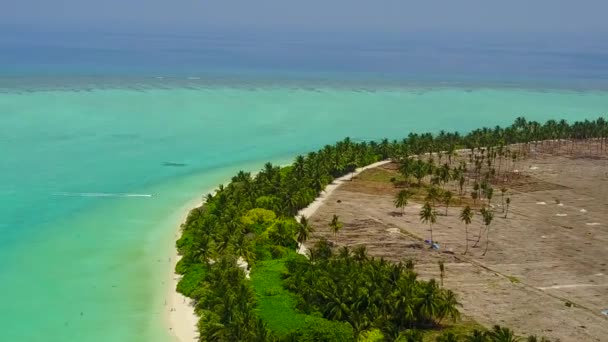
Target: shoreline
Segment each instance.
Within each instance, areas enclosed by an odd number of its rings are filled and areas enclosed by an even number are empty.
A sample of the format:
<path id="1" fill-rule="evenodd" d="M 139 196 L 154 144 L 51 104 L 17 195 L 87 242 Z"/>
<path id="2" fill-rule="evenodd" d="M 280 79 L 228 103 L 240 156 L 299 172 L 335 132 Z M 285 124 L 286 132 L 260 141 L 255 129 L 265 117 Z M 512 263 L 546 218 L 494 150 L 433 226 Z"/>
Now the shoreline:
<path id="1" fill-rule="evenodd" d="M 181 213 L 173 224 L 177 227 L 174 233 L 171 247 L 171 251 L 169 255 L 171 267 L 168 274 L 170 278 L 166 296 L 167 300 L 164 309 L 166 313 L 165 322 L 170 334 L 175 342 L 194 342 L 198 341 L 198 333 L 197 326 L 199 319 L 194 310 L 191 299 L 176 291 L 177 285 L 182 276 L 174 272 L 177 263 L 181 258 L 177 250 L 176 245 L 177 240 L 181 237 L 181 228 L 183 223 L 185 223 L 190 212 L 194 209 L 205 205 L 204 195 L 208 193 L 215 194 L 217 189 L 213 188 L 207 191 L 204 191 L 196 198 L 189 202 L 180 209 Z M 250 176 L 255 177 L 258 172 L 253 172 Z M 225 186 L 229 181 L 223 183 Z M 281 167 L 286 166 L 281 163 Z"/>
<path id="2" fill-rule="evenodd" d="M 195 314 L 191 299 L 184 296 L 176 291 L 177 284 L 181 278 L 181 275 L 175 273 L 175 266 L 181 258 L 175 246 L 175 242 L 181 237 L 181 225 L 186 221 L 187 217 L 191 210 L 204 204 L 200 197 L 191 201 L 180 209 L 181 213 L 175 223 L 178 228 L 174 231 L 173 242 L 171 247 L 170 260 L 171 269 L 169 271 L 170 280 L 167 289 L 166 302 L 164 308 L 166 315 L 166 323 L 173 340 L 179 342 L 190 342 L 198 340 L 198 336 L 197 325 L 199 317 Z M 357 169 L 353 172 L 335 179 L 307 206 L 299 211 L 296 217 L 296 221 L 302 216 L 311 217 L 325 202 L 331 193 L 346 181 L 368 169 L 378 167 L 391 162 L 388 160 L 383 160 Z M 305 255 L 307 250 L 305 246 L 300 246 L 297 252 Z"/>
<path id="3" fill-rule="evenodd" d="M 182 213 L 179 217 L 179 222 L 176 222 L 177 228 L 174 232 L 171 249 L 170 260 L 171 269 L 169 271 L 170 278 L 168 287 L 164 309 L 166 314 L 165 321 L 170 334 L 174 341 L 183 342 L 197 341 L 198 337 L 197 324 L 199 319 L 194 310 L 191 299 L 184 296 L 180 293 L 176 291 L 177 284 L 181 278 L 181 275 L 175 273 L 175 266 L 181 258 L 174 243 L 181 237 L 181 226 L 186 220 L 191 210 L 204 204 L 200 197 L 185 205 L 180 211 Z"/>

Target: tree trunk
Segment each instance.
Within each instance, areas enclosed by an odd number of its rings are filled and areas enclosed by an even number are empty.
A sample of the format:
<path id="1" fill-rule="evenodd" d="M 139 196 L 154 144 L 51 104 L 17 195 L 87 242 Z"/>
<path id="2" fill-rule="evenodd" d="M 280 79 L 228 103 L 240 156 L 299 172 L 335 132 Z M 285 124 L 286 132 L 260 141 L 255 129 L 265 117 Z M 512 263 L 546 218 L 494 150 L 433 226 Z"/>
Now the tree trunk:
<path id="1" fill-rule="evenodd" d="M 500 174 L 502 161 L 502 157 L 499 157 L 499 162 L 498 169 L 496 175 L 496 179 L 500 181 Z"/>
<path id="2" fill-rule="evenodd" d="M 465 224 L 465 252 L 462 254 L 466 255 L 468 251 L 468 226 L 469 225 Z"/>
<path id="3" fill-rule="evenodd" d="M 484 226 L 481 226 L 479 231 L 478 238 L 474 245 L 473 246 L 473 247 L 477 247 L 478 243 L 479 243 L 483 232 L 482 233 L 483 227 Z"/>
<path id="4" fill-rule="evenodd" d="M 431 242 L 431 248 L 434 242 L 433 237 L 433 235 L 432 224 L 430 224 L 430 228 Z"/>
<path id="5" fill-rule="evenodd" d="M 488 250 L 489 240 L 489 227 L 486 227 L 486 246 L 485 250 L 483 254 L 483 256 L 485 256 Z"/>

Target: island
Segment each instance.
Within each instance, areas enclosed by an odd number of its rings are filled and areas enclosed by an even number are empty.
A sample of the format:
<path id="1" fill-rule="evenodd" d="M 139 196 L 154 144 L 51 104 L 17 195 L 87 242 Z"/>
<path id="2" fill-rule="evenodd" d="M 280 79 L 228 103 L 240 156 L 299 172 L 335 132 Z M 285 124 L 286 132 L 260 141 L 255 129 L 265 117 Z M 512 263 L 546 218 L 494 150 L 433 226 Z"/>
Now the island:
<path id="1" fill-rule="evenodd" d="M 191 210 L 182 226 L 177 248 L 181 258 L 174 269 L 180 277 L 175 290 L 187 297 L 198 318 L 194 339 L 205 341 L 597 341 L 608 335 L 606 292 L 607 257 L 608 125 L 604 118 L 574 122 L 551 120 L 541 123 L 520 117 L 509 127 L 480 128 L 464 134 L 459 132 L 411 133 L 401 141 L 355 142 L 348 138 L 296 159 L 290 166 L 276 166 L 269 163 L 255 175 L 241 170 L 230 182 L 205 197 L 203 205 Z"/>

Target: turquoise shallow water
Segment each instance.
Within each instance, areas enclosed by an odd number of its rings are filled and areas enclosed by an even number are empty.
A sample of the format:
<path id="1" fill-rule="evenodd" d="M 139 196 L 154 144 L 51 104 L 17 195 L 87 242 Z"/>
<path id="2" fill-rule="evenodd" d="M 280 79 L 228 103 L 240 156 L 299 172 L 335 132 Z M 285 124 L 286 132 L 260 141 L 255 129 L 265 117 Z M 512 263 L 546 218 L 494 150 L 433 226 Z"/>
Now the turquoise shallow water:
<path id="1" fill-rule="evenodd" d="M 400 138 L 411 131 L 466 130 L 484 125 L 509 124 L 517 115 L 539 120 L 553 118 L 580 119 L 598 117 L 608 109 L 608 93 L 597 91 L 560 91 L 511 89 L 404 88 L 353 90 L 348 88 L 312 87 L 255 87 L 250 84 L 245 87 L 215 86 L 202 88 L 132 89 L 126 88 L 27 92 L 22 89 L 0 94 L 0 291 L 2 298 L 0 317 L 0 341 L 170 341 L 164 318 L 167 310 L 164 306 L 170 252 L 173 245 L 174 223 L 184 205 L 228 178 L 239 169 L 256 170 L 267 160 L 283 162 L 295 156 L 347 136 L 356 139 Z M 166 166 L 165 163 L 178 163 L 184 166 Z"/>

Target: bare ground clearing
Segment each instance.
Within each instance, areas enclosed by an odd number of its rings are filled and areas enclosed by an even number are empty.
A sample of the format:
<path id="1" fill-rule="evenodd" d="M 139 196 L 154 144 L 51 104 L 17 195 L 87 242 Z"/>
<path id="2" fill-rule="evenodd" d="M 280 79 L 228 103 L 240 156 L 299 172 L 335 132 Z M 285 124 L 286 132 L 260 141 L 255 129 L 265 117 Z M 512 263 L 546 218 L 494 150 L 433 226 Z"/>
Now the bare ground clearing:
<path id="1" fill-rule="evenodd" d="M 447 270 L 445 286 L 455 291 L 459 296 L 464 314 L 487 326 L 498 324 L 508 326 L 521 335 L 535 334 L 556 341 L 608 341 L 608 318 L 600 312 L 608 307 L 608 158 L 596 157 L 539 154 L 532 158 L 518 162 L 519 174 L 509 187 L 508 195 L 512 200 L 507 220 L 503 217 L 500 192 L 496 191 L 493 199 L 495 218 L 490 227 L 489 253 L 484 257 L 485 235 L 478 248 L 469 248 L 469 254 L 465 256 L 465 228 L 458 218 L 461 208 L 450 208 L 444 217 L 445 207 L 438 205 L 437 224 L 433 226 L 434 237 L 441 245 L 440 251 L 430 250 L 423 240 L 429 238 L 429 226 L 421 223 L 418 216 L 422 202 L 415 197 L 407 206 L 403 217 L 393 204 L 394 195 L 398 190 L 387 178 L 392 175 L 398 177 L 395 166 L 391 164 L 364 172 L 351 182 L 342 183 L 310 219 L 315 231 L 306 245 L 310 246 L 321 237 L 348 246 L 366 245 L 369 255 L 395 261 L 411 259 L 415 261 L 417 271 L 422 278 L 439 278 L 438 260 L 444 260 Z M 477 212 L 469 229 L 469 247 L 476 242 L 481 225 L 480 216 Z M 345 225 L 334 239 L 327 225 L 335 213 Z"/>

